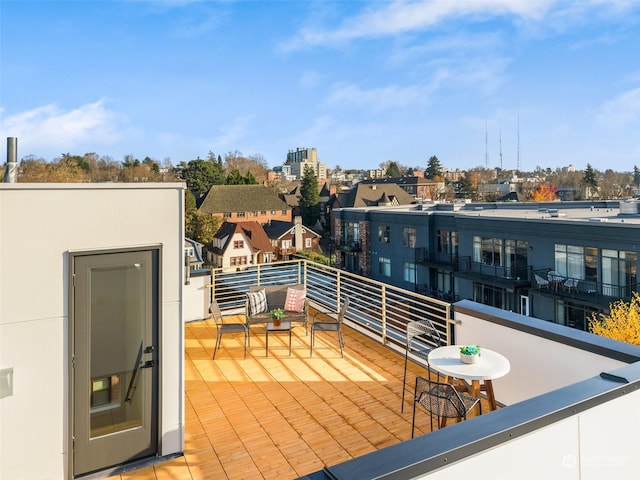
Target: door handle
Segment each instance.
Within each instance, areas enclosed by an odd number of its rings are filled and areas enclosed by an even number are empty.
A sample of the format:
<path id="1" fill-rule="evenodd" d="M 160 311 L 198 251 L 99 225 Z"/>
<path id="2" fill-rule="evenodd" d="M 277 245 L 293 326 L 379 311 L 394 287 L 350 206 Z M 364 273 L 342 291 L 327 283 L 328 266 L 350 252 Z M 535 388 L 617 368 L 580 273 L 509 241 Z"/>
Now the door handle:
<path id="1" fill-rule="evenodd" d="M 154 352 L 155 348 L 153 345 L 151 345 L 146 347 L 145 346 L 144 353 L 146 354 Z"/>

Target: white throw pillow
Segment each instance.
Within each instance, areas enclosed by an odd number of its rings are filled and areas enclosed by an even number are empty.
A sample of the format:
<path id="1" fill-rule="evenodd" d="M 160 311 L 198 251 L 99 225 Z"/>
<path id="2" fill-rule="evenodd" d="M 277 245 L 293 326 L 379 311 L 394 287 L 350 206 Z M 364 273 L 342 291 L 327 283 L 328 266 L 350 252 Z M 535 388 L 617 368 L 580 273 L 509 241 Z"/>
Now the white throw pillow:
<path id="1" fill-rule="evenodd" d="M 247 297 L 249 302 L 249 309 L 250 315 L 256 315 L 256 314 L 268 311 L 268 307 L 267 303 L 266 294 L 264 289 L 254 292 L 247 293 Z"/>

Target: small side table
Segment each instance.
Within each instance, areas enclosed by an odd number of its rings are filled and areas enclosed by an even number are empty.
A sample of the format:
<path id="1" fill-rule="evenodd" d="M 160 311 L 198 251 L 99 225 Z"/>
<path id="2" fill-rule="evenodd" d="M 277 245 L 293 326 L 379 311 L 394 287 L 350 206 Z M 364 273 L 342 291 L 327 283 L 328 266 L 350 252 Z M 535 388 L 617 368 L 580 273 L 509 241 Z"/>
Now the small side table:
<path id="1" fill-rule="evenodd" d="M 276 326 L 273 322 L 268 322 L 266 326 L 265 335 L 265 344 L 266 356 L 268 356 L 268 345 L 269 333 L 288 332 L 289 340 L 289 357 L 291 354 L 291 332 L 292 330 L 290 321 L 286 321 L 282 320 L 280 324 Z"/>

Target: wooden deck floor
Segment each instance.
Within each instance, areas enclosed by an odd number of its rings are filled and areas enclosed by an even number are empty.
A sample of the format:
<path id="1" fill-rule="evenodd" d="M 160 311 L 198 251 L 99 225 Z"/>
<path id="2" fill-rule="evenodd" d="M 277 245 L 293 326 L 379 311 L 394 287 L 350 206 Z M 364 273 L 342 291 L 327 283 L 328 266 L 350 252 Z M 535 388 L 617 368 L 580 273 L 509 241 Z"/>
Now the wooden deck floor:
<path id="1" fill-rule="evenodd" d="M 185 329 L 186 428 L 184 456 L 114 477 L 122 480 L 263 479 L 292 479 L 408 439 L 411 435 L 412 396 L 405 403 L 404 414 L 400 411 L 404 357 L 345 327 L 345 355 L 341 359 L 335 333 L 318 333 L 313 356 L 309 357 L 309 339 L 302 326 L 295 326 L 292 339 L 292 356 L 288 355 L 287 336 L 270 334 L 269 357 L 265 356 L 264 326 L 253 326 L 247 358 L 243 359 L 242 334 L 226 334 L 215 361 L 211 359 L 215 341 L 215 324 L 208 320 L 186 324 Z M 418 434 L 429 432 L 429 416 L 422 410 L 417 416 Z M 410 363 L 410 383 L 417 373 L 424 374 L 424 369 Z"/>

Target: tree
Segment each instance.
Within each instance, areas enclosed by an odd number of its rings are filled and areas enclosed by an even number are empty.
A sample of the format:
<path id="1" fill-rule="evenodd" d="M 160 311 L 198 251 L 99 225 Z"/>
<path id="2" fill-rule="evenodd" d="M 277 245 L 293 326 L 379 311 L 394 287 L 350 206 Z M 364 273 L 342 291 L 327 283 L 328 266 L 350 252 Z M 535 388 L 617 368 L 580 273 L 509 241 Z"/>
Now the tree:
<path id="1" fill-rule="evenodd" d="M 633 175 L 633 181 L 636 185 L 640 187 L 640 169 L 636 166 L 634 164 Z"/>
<path id="2" fill-rule="evenodd" d="M 238 168 L 233 168 L 229 174 L 226 179 L 226 185 L 241 185 L 245 184 L 245 180 Z"/>
<path id="3" fill-rule="evenodd" d="M 589 328 L 592 333 L 616 340 L 638 345 L 640 345 L 640 294 L 634 291 L 632 298 L 629 303 L 622 300 L 617 301 L 610 305 L 610 310 L 608 314 L 593 314 L 589 320 Z"/>
<path id="4" fill-rule="evenodd" d="M 392 178 L 399 177 L 401 176 L 399 167 L 397 163 L 393 161 L 390 161 L 387 167 L 385 172 L 385 176 L 388 177 Z"/>
<path id="5" fill-rule="evenodd" d="M 187 184 L 187 188 L 192 191 L 195 197 L 197 198 L 208 192 L 212 185 L 223 184 L 224 180 L 223 174 L 215 158 L 209 158 L 205 160 L 199 158 L 189 161 L 185 168 L 183 169 L 182 174 L 184 180 Z"/>
<path id="6" fill-rule="evenodd" d="M 553 185 L 541 184 L 533 191 L 531 196 L 533 201 L 538 202 L 550 201 L 557 200 L 558 196 L 557 193 L 557 189 Z"/>
<path id="7" fill-rule="evenodd" d="M 305 167 L 300 189 L 301 195 L 299 201 L 303 224 L 313 228 L 319 218 L 319 196 L 318 181 L 313 168 L 308 165 Z"/>
<path id="8" fill-rule="evenodd" d="M 585 171 L 583 176 L 582 183 L 585 187 L 586 193 L 588 198 L 591 198 L 598 184 L 596 177 L 595 172 L 590 164 L 587 164 Z"/>
<path id="9" fill-rule="evenodd" d="M 426 170 L 425 171 L 425 178 L 440 181 L 442 177 L 443 169 L 437 156 L 434 155 L 429 158 Z"/>

